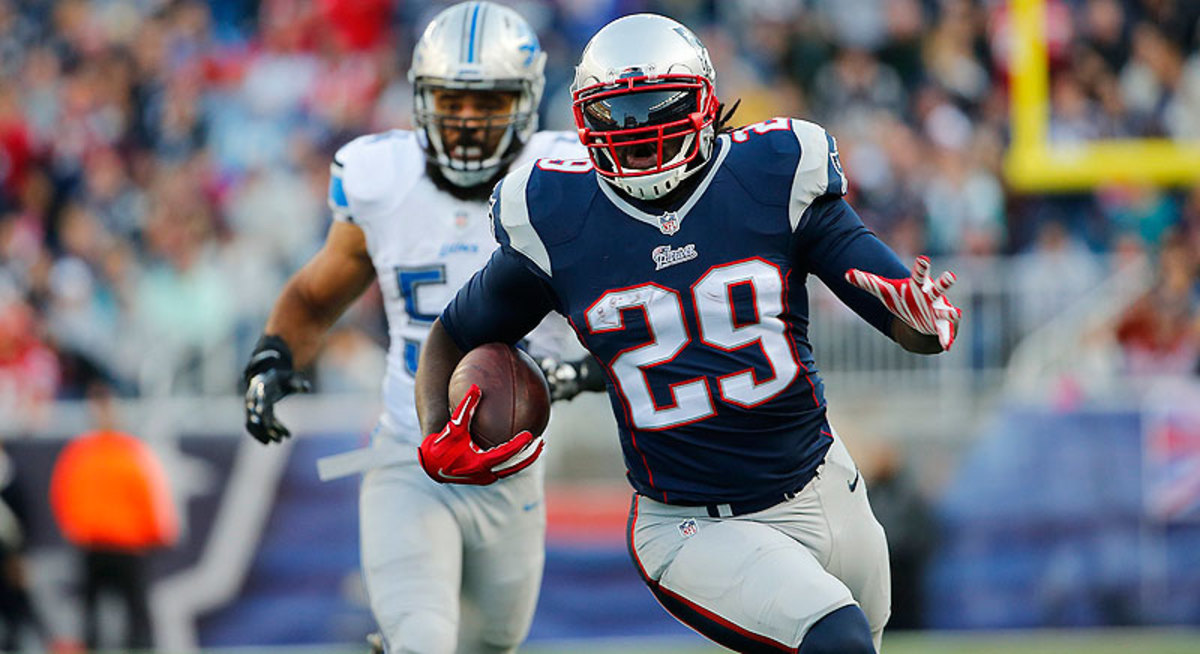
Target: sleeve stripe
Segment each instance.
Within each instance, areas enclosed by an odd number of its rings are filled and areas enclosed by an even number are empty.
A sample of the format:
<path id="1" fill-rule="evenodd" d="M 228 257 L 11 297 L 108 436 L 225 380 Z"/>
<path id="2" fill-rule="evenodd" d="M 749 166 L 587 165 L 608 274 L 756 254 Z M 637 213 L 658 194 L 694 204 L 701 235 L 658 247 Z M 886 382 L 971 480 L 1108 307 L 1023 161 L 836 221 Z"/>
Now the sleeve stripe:
<path id="1" fill-rule="evenodd" d="M 347 195 L 344 188 L 342 164 L 335 159 L 331 164 L 329 190 L 327 198 L 328 205 L 337 221 L 354 222 L 352 217 Z"/>
<path id="2" fill-rule="evenodd" d="M 340 175 L 333 175 L 330 181 L 330 203 L 336 207 L 343 209 L 349 209 L 348 199 L 345 192 L 343 181 Z"/>
<path id="3" fill-rule="evenodd" d="M 800 144 L 800 156 L 795 173 L 791 190 L 789 216 L 792 229 L 796 229 L 808 208 L 815 199 L 826 192 L 829 184 L 829 142 L 824 129 L 812 122 L 792 120 L 792 128 Z"/>
<path id="4" fill-rule="evenodd" d="M 500 190 L 500 222 L 509 238 L 511 247 L 529 259 L 549 277 L 552 273 L 548 251 L 530 221 L 526 196 L 527 185 L 533 169 L 532 162 L 512 172 L 504 181 Z"/>
<path id="5" fill-rule="evenodd" d="M 843 195 L 847 194 L 848 190 L 848 182 L 841 163 L 836 140 L 832 135 L 826 133 L 829 155 L 827 177 L 828 175 L 828 192 Z"/>

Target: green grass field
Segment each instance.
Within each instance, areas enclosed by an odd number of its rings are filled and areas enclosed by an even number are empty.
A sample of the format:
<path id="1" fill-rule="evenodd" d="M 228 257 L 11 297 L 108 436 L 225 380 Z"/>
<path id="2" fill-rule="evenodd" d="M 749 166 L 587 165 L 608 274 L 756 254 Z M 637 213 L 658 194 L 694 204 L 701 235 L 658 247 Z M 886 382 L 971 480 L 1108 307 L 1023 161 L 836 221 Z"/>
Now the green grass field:
<path id="1" fill-rule="evenodd" d="M 924 633 L 887 635 L 884 642 L 883 654 L 1200 654 L 1200 630 L 1164 630 L 1037 631 L 993 633 Z M 625 654 L 632 652 L 644 652 L 658 654 L 716 654 L 727 650 L 702 646 L 676 646 L 631 642 L 598 647 L 583 644 L 554 647 L 529 646 L 521 651 L 530 654 Z"/>
<path id="2" fill-rule="evenodd" d="M 983 632 L 934 632 L 887 635 L 884 642 L 884 654 L 1200 654 L 1200 629 L 1113 629 L 1105 630 Z M 521 650 L 522 654 L 717 654 L 727 651 L 701 643 L 681 644 L 676 641 L 629 640 L 620 642 L 595 643 L 587 641 L 550 644 L 531 644 Z M 327 646 L 296 648 L 236 648 L 205 650 L 205 654 L 367 654 L 366 644 L 361 647 L 349 646 Z"/>

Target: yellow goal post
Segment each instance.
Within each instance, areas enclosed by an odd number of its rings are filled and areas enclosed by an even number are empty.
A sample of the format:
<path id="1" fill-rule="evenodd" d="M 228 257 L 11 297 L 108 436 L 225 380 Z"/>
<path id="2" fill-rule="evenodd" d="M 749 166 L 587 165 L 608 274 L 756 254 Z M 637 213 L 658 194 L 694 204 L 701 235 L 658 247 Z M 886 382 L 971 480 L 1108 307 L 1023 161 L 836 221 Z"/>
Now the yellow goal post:
<path id="1" fill-rule="evenodd" d="M 1010 103 L 1012 139 L 1004 161 L 1005 176 L 1014 191 L 1030 193 L 1057 192 L 1085 190 L 1108 184 L 1145 184 L 1159 186 L 1180 186 L 1200 183 L 1200 141 L 1177 141 L 1166 139 L 1113 139 L 1066 144 L 1055 144 L 1049 140 L 1050 105 L 1049 65 L 1045 38 L 1046 0 L 1011 0 L 1012 41 L 1010 52 Z"/>

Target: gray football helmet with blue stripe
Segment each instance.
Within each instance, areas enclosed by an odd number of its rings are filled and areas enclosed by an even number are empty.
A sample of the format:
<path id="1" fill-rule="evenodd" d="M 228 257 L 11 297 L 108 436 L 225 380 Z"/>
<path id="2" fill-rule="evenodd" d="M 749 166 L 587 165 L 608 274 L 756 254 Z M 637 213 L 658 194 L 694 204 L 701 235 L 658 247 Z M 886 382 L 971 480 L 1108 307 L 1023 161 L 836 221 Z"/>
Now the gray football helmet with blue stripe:
<path id="1" fill-rule="evenodd" d="M 414 88 L 414 125 L 427 155 L 449 181 L 464 188 L 488 182 L 518 153 L 537 129 L 537 111 L 543 91 L 546 55 L 530 25 L 512 9 L 489 2 L 464 2 L 452 6 L 439 13 L 426 28 L 415 48 L 408 77 Z M 511 114 L 487 119 L 486 130 L 504 130 L 495 149 L 476 158 L 466 159 L 446 150 L 443 129 L 457 119 L 440 114 L 435 109 L 433 93 L 437 89 L 515 92 L 517 99 Z"/>

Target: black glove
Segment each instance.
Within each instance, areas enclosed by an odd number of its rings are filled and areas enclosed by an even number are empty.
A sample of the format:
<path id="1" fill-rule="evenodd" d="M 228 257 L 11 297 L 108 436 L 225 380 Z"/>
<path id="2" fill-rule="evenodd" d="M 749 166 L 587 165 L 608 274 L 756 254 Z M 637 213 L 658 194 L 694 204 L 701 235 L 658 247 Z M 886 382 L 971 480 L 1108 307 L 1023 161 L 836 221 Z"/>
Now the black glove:
<path id="1" fill-rule="evenodd" d="M 245 426 L 250 435 L 262 443 L 280 442 L 291 433 L 275 418 L 274 409 L 276 403 L 291 393 L 311 392 L 311 383 L 293 369 L 292 353 L 284 340 L 278 336 L 264 335 L 259 341 L 243 373 L 243 382 L 245 386 Z"/>
<path id="2" fill-rule="evenodd" d="M 591 356 L 575 361 L 559 361 L 550 357 L 540 359 L 539 364 L 548 382 L 552 401 L 569 400 L 582 392 L 590 391 L 596 392 L 605 390 L 604 377 L 599 365 Z"/>

